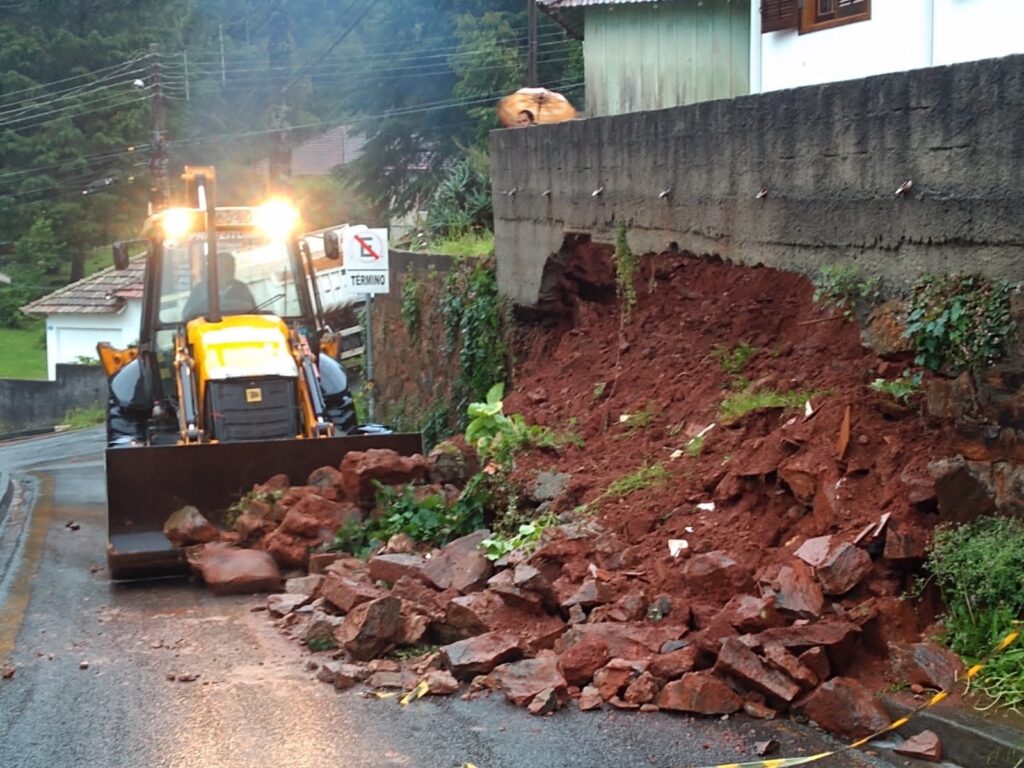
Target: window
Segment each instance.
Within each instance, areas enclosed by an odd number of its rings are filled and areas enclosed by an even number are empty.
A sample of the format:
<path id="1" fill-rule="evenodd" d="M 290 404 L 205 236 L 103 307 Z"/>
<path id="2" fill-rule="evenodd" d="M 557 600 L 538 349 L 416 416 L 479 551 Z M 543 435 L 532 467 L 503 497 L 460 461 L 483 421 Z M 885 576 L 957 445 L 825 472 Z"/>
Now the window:
<path id="1" fill-rule="evenodd" d="M 803 9 L 800 26 L 800 33 L 812 32 L 845 24 L 870 19 L 870 0 L 804 0 Z"/>
<path id="2" fill-rule="evenodd" d="M 860 21 L 869 20 L 871 16 L 870 8 L 871 0 L 761 0 L 762 33 L 793 29 L 798 29 L 801 34 L 826 29 L 844 24 Z"/>

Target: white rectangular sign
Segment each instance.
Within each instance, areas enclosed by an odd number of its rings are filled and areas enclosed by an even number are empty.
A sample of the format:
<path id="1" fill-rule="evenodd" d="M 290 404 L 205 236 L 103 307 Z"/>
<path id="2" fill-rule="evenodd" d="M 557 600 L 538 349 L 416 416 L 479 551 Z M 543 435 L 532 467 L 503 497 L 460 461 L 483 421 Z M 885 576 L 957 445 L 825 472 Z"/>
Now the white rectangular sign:
<path id="1" fill-rule="evenodd" d="M 390 289 L 388 247 L 388 232 L 387 228 L 371 229 L 364 226 L 346 227 L 342 233 L 342 247 L 344 282 L 347 289 L 358 294 L 388 294 Z"/>

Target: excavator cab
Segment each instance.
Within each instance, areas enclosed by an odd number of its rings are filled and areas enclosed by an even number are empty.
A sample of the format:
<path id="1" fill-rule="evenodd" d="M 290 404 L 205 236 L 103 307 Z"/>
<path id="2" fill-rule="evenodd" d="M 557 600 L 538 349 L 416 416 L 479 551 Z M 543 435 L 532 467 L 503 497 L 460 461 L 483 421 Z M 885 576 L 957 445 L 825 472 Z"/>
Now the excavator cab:
<path id="1" fill-rule="evenodd" d="M 162 535 L 165 520 L 188 503 L 215 517 L 257 484 L 282 471 L 298 485 L 318 466 L 337 465 L 347 451 L 388 447 L 406 455 L 422 451 L 422 436 L 383 433 L 377 428 L 363 430 L 357 423 L 347 374 L 339 359 L 340 341 L 324 320 L 311 254 L 297 235 L 298 212 L 276 199 L 260 207 L 215 207 L 213 168 L 186 169 L 187 206 L 166 209 L 151 216 L 138 243 L 145 247 L 142 312 L 138 345 L 130 350 L 116 350 L 103 343 L 98 348 L 110 382 L 107 428 L 108 564 L 113 579 L 145 577 L 183 571 L 184 554 Z M 115 245 L 115 267 L 129 266 L 126 245 Z"/>

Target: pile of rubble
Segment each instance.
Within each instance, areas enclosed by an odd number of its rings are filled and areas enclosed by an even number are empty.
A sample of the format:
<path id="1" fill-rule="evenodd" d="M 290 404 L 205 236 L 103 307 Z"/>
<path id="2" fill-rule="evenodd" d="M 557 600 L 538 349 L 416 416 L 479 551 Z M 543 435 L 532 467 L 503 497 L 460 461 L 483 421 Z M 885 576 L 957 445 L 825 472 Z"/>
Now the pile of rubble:
<path id="1" fill-rule="evenodd" d="M 955 656 L 927 642 L 941 606 L 934 591 L 906 600 L 938 522 L 969 517 L 971 498 L 948 422 L 869 388 L 872 379 L 897 377 L 913 358 L 895 336 L 884 356 L 863 347 L 856 323 L 813 302 L 811 285 L 800 276 L 665 253 L 647 260 L 637 283 L 649 286 L 627 324 L 620 319 L 608 249 L 589 248 L 571 259 L 559 286 L 566 312 L 559 322 L 527 334 L 506 413 L 521 412 L 528 423 L 577 432 L 586 445 L 520 455 L 512 479 L 533 506 L 558 518 L 534 551 L 490 562 L 480 548 L 485 530 L 432 550 L 399 535 L 366 561 L 339 554 L 310 554 L 346 524 L 375 514 L 376 481 L 453 499 L 480 465 L 465 444 L 445 443 L 424 459 L 377 451 L 349 454 L 338 468 L 320 468 L 300 487 L 275 477 L 248 497 L 227 539 L 192 549 L 192 562 L 212 589 L 252 589 L 230 562 L 237 557 L 259 562 L 262 588 L 279 583 L 280 569 L 309 571 L 268 600 L 268 609 L 283 630 L 313 650 L 319 677 L 343 689 L 357 684 L 408 689 L 425 680 L 430 693 L 499 691 L 539 715 L 574 701 L 582 708 L 660 709 L 710 715 L 795 713 L 843 736 L 863 736 L 889 721 L 876 693 L 896 682 L 918 692 L 949 687 L 961 667 Z M 807 393 L 803 409 L 762 408 L 740 418 L 723 418 L 721 403 L 734 392 Z M 613 493 L 615 482 L 638 469 L 658 467 L 656 479 Z M 754 352 L 741 371 L 727 371 L 718 361 L 742 344 Z"/>

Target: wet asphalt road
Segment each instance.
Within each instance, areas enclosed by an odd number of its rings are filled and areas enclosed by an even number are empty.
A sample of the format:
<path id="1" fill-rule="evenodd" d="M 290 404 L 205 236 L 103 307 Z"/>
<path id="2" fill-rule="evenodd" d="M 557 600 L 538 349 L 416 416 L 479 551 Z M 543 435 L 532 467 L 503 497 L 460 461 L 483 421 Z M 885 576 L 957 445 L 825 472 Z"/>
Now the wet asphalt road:
<path id="1" fill-rule="evenodd" d="M 737 717 L 725 721 L 611 711 L 581 713 L 571 706 L 551 717 L 536 718 L 495 696 L 474 701 L 424 698 L 403 709 L 392 700 L 367 699 L 317 682 L 305 666 L 309 655 L 277 631 L 264 614 L 250 611 L 259 598 L 215 598 L 184 580 L 134 585 L 110 585 L 104 571 L 105 519 L 101 430 L 0 444 L 0 466 L 16 477 L 15 501 L 0 527 L 0 665 L 9 661 L 17 669 L 12 679 L 0 680 L 0 765 L 4 768 L 60 768 L 76 766 L 198 768 L 238 767 L 269 768 L 416 766 L 426 768 L 456 768 L 468 762 L 481 768 L 667 766 L 700 766 L 754 758 L 753 742 L 773 737 L 782 743 L 781 756 L 817 753 L 837 745 L 817 732 L 788 721 L 768 723 Z M 859 752 L 816 763 L 826 768 L 883 767 L 892 764 Z M 196 682 L 170 682 L 167 675 L 198 674 Z"/>

